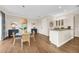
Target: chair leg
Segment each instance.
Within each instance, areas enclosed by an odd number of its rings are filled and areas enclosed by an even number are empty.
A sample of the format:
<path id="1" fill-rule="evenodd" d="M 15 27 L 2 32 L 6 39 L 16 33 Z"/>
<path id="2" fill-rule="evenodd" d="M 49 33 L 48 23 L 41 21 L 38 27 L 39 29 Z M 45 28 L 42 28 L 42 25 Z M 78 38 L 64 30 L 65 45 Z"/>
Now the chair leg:
<path id="1" fill-rule="evenodd" d="M 33 39 L 35 42 L 35 34 L 33 34 Z"/>
<path id="2" fill-rule="evenodd" d="M 34 42 L 35 40 L 35 35 L 34 37 Z"/>
<path id="3" fill-rule="evenodd" d="M 36 40 L 36 34 L 34 34 L 34 40 Z"/>
<path id="4" fill-rule="evenodd" d="M 15 40 L 14 38 L 13 45 L 14 47 L 15 44 Z"/>
<path id="5" fill-rule="evenodd" d="M 21 38 L 21 47 L 23 50 L 23 43 Z"/>
<path id="6" fill-rule="evenodd" d="M 15 39 L 16 41 L 15 37 L 15 33 L 11 33 L 13 34 L 13 47 L 15 44 Z"/>
<path id="7" fill-rule="evenodd" d="M 30 47 L 30 41 L 28 42 L 29 44 Z"/>

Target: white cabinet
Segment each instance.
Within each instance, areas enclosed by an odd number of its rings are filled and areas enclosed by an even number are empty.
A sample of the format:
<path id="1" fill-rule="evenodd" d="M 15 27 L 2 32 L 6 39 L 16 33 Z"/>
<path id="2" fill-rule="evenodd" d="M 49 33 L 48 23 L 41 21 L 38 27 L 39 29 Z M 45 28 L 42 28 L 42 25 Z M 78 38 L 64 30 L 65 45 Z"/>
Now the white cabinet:
<path id="1" fill-rule="evenodd" d="M 57 46 L 58 47 L 59 47 L 73 38 L 72 30 L 65 30 L 59 31 L 53 30 L 49 32 L 49 38 L 50 42 Z"/>

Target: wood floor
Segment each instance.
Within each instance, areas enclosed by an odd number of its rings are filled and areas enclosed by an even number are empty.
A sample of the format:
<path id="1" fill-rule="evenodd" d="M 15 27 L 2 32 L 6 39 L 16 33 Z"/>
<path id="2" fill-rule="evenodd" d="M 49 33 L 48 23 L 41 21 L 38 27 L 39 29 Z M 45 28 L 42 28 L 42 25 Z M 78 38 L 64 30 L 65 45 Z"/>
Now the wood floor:
<path id="1" fill-rule="evenodd" d="M 16 40 L 16 42 L 15 46 L 12 45 L 13 39 L 11 38 L 4 40 L 0 42 L 0 52 L 3 53 L 78 53 L 79 51 L 79 38 L 77 38 L 73 39 L 59 48 L 58 48 L 52 44 L 50 42 L 48 39 L 49 38 L 43 35 L 39 34 L 36 36 L 36 40 L 34 41 L 31 37 L 31 46 L 28 45 L 28 43 L 24 43 L 24 47 L 22 50 L 20 44 L 20 39 Z"/>

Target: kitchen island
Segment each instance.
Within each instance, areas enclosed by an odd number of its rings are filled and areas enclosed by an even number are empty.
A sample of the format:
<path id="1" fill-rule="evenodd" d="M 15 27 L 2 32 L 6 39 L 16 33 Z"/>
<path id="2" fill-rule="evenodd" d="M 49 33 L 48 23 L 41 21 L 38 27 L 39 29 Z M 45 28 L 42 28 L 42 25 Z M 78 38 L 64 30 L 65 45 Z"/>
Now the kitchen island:
<path id="1" fill-rule="evenodd" d="M 70 29 L 52 29 L 54 30 L 50 30 L 49 33 L 49 38 L 50 42 L 57 46 L 58 47 L 62 46 L 64 44 L 73 38 L 73 31 Z"/>

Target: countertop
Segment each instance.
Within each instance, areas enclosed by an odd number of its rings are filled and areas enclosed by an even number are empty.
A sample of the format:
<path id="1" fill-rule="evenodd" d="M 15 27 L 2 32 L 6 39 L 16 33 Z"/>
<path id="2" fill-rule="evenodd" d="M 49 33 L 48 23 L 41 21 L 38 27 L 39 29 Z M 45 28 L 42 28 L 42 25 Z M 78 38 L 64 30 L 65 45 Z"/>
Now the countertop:
<path id="1" fill-rule="evenodd" d="M 71 30 L 71 29 L 66 28 L 62 29 L 60 28 L 56 28 L 58 29 L 51 29 L 51 31 L 60 31 Z"/>

